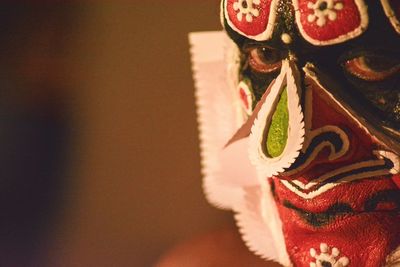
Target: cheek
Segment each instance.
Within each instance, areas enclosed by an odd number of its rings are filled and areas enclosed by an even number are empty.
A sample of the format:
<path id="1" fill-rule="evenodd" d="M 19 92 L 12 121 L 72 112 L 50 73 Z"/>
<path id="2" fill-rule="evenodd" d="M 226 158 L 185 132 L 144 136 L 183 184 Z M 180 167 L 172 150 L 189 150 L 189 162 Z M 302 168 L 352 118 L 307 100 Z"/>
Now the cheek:
<path id="1" fill-rule="evenodd" d="M 360 102 L 364 102 L 365 107 L 376 111 L 377 115 L 378 115 L 384 120 L 389 120 L 395 123 L 400 123 L 399 105 L 400 83 L 400 79 L 399 75 L 385 81 L 381 82 L 369 82 L 355 77 L 349 74 L 345 74 L 347 84 L 354 92 L 354 93 L 358 98 Z"/>

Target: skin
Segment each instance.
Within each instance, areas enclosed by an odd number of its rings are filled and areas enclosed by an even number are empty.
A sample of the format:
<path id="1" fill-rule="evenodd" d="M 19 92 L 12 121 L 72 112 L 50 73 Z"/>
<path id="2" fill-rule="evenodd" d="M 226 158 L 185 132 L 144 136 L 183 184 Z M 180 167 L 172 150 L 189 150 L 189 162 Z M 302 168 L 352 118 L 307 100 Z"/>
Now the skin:
<path id="1" fill-rule="evenodd" d="M 321 74 L 329 78 L 330 89 L 335 88 L 334 94 L 338 94 L 363 117 L 367 118 L 372 125 L 377 125 L 377 131 L 385 133 L 388 137 L 398 143 L 400 140 L 399 135 L 392 135 L 383 128 L 388 127 L 396 131 L 400 130 L 400 108 L 399 89 L 400 78 L 399 71 L 379 81 L 365 80 L 359 70 L 346 65 L 347 61 L 366 59 L 367 66 L 370 70 L 367 74 L 371 76 L 377 74 L 383 77 L 386 69 L 385 65 L 398 65 L 400 61 L 400 37 L 391 26 L 380 5 L 379 1 L 369 1 L 370 22 L 368 28 L 360 37 L 336 45 L 326 46 L 314 46 L 303 39 L 300 35 L 294 22 L 293 14 L 288 5 L 282 4 L 275 31 L 271 40 L 261 42 L 248 39 L 235 32 L 225 23 L 225 27 L 230 38 L 235 41 L 241 51 L 241 59 L 242 63 L 240 73 L 241 79 L 249 79 L 252 84 L 256 100 L 259 100 L 272 80 L 278 76 L 280 68 L 275 69 L 271 68 L 284 58 L 294 57 L 299 67 L 303 66 L 307 63 L 312 63 L 320 70 Z M 282 33 L 290 33 L 293 42 L 285 45 L 281 40 Z M 260 63 L 258 67 L 251 64 L 256 57 Z M 273 71 L 261 71 L 269 68 Z"/>
<path id="2" fill-rule="evenodd" d="M 400 150 L 399 134 L 400 124 L 400 90 L 399 86 L 400 38 L 391 25 L 378 1 L 367 1 L 370 21 L 368 28 L 361 36 L 336 45 L 322 46 L 313 45 L 304 40 L 298 31 L 289 1 L 282 1 L 279 6 L 277 19 L 272 38 L 267 41 L 254 41 L 242 36 L 230 29 L 228 23 L 224 23 L 229 36 L 234 40 L 241 52 L 240 80 L 249 80 L 257 102 L 272 82 L 279 74 L 281 69 L 279 65 L 282 60 L 288 59 L 300 69 L 301 88 L 312 88 L 310 81 L 306 81 L 302 68 L 308 64 L 308 68 L 313 70 L 324 88 L 333 95 L 360 120 L 364 122 L 370 133 L 385 144 L 386 149 L 399 154 Z M 368 188 L 351 189 L 359 183 L 354 182 L 320 196 L 319 202 L 314 202 L 292 195 L 284 186 L 275 199 L 278 206 L 283 223 L 285 239 L 289 255 L 295 266 L 305 266 L 309 264 L 309 253 L 306 248 L 314 246 L 320 236 L 346 247 L 355 233 L 363 232 L 358 229 L 345 232 L 350 227 L 340 226 L 335 236 L 328 235 L 335 231 L 325 230 L 322 226 L 307 220 L 314 217 L 317 221 L 326 215 L 316 212 L 325 203 L 331 204 L 329 209 L 338 210 L 351 217 L 355 224 L 370 227 L 371 232 L 379 229 L 379 223 L 375 225 L 373 220 L 369 220 L 357 215 L 353 216 L 347 206 L 336 208 L 336 198 L 328 194 L 342 190 L 342 195 L 349 194 L 345 202 L 353 204 L 370 193 Z M 384 243 L 378 252 L 370 250 L 372 256 L 375 252 L 376 257 L 363 257 L 365 266 L 379 266 L 372 261 L 383 263 L 385 255 L 378 254 L 389 253 L 391 248 Z M 299 177 L 309 180 L 314 179 L 313 170 L 329 174 L 327 165 L 314 165 Z M 356 132 L 357 127 L 347 124 L 345 118 L 332 123 L 340 128 L 348 127 L 349 135 L 361 135 Z M 327 223 L 327 227 L 334 227 L 346 221 L 341 218 Z M 374 234 L 382 241 L 392 239 L 378 231 Z M 285 44 L 281 38 L 283 34 L 289 34 L 292 41 Z M 329 119 L 336 113 L 319 113 L 321 118 Z M 317 115 L 324 107 L 333 107 L 327 104 L 314 107 Z M 357 151 L 357 142 L 350 141 L 350 151 Z M 382 213 L 375 221 L 384 224 L 385 217 Z M 290 180 L 294 178 L 284 174 L 273 179 L 281 178 Z M 304 208 L 304 217 L 298 218 L 300 206 Z M 346 164 L 356 163 L 356 156 L 352 157 Z M 349 247 L 348 257 L 357 258 Z M 324 210 L 329 217 L 337 211 Z M 292 205 L 289 201 L 298 201 L 298 206 Z M 313 126 L 319 124 L 314 121 L 308 125 Z M 392 237 L 396 237 L 397 233 L 393 230 Z M 371 182 L 376 186 L 380 182 L 376 181 Z M 373 240 L 368 244 L 379 244 Z M 320 160 L 324 155 L 318 155 Z M 371 151 L 362 153 L 371 154 Z M 366 148 L 365 144 L 359 146 Z M 304 94 L 300 99 L 305 99 Z"/>
<path id="3" fill-rule="evenodd" d="M 302 39 L 293 23 L 289 6 L 283 5 L 276 30 L 272 39 L 264 42 L 253 41 L 244 37 L 229 29 L 229 27 L 225 22 L 225 27 L 229 36 L 235 41 L 241 51 L 241 61 L 240 80 L 251 80 L 256 101 L 259 101 L 268 86 L 279 74 L 279 68 L 274 69 L 273 66 L 284 58 L 293 57 L 300 68 L 308 62 L 313 63 L 320 71 L 322 75 L 326 75 L 333 86 L 328 88 L 335 88 L 334 94 L 340 95 L 360 116 L 365 118 L 373 125 L 394 144 L 399 143 L 399 137 L 384 130 L 383 126 L 387 127 L 396 131 L 400 130 L 400 111 L 396 108 L 399 104 L 399 88 L 400 76 L 398 72 L 378 81 L 371 81 L 362 76 L 359 72 L 353 70 L 345 64 L 349 61 L 362 58 L 375 59 L 368 62 L 367 67 L 373 72 L 381 74 L 385 71 L 380 61 L 390 60 L 396 63 L 400 62 L 400 37 L 390 25 L 381 8 L 378 1 L 369 1 L 370 23 L 367 31 L 357 38 L 338 45 L 319 47 L 311 45 Z M 261 260 L 249 252 L 243 243 L 236 229 L 228 228 L 193 239 L 174 248 L 163 257 L 156 267 L 185 266 L 193 267 L 202 266 L 252 266 L 256 267 L 281 266 L 274 263 Z M 287 45 L 283 44 L 280 37 L 284 33 L 290 33 L 293 39 L 292 43 Z M 250 62 L 257 55 L 261 57 L 261 63 L 258 67 Z M 270 68 L 270 71 L 262 71 L 263 68 Z"/>

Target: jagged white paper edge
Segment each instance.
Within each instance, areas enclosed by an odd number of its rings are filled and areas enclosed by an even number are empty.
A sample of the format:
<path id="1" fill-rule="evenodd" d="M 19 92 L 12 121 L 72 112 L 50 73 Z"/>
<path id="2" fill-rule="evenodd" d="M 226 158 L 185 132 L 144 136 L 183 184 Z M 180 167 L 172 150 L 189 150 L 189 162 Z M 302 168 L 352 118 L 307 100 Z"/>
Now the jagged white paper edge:
<path id="1" fill-rule="evenodd" d="M 287 252 L 282 229 L 282 223 L 276 206 L 271 193 L 269 183 L 267 182 L 261 186 L 245 187 L 244 190 L 245 191 L 244 200 L 234 209 L 236 213 L 235 218 L 236 221 L 243 239 L 249 250 L 265 260 L 271 260 L 288 267 L 292 266 Z"/>
<path id="2" fill-rule="evenodd" d="M 400 266 L 400 246 L 392 252 L 388 257 L 387 255 L 386 264 L 383 266 L 386 267 L 396 267 Z"/>
<path id="3" fill-rule="evenodd" d="M 236 88 L 234 83 L 236 79 L 238 62 L 235 62 L 235 53 L 232 49 L 233 45 L 224 32 L 210 32 L 190 33 L 189 38 L 191 48 L 192 64 L 196 90 L 196 99 L 199 128 L 203 179 L 203 188 L 208 201 L 216 207 L 233 210 L 236 214 L 235 218 L 243 239 L 250 250 L 264 259 L 277 261 L 286 266 L 290 266 L 290 261 L 285 248 L 281 222 L 272 197 L 263 199 L 261 186 L 255 168 L 251 165 L 247 155 L 248 145 L 248 138 L 240 140 L 223 149 L 225 145 L 244 121 L 238 100 L 232 88 Z M 266 215 L 261 212 L 263 207 L 272 212 Z M 249 190 L 256 194 L 249 194 Z"/>
<path id="4" fill-rule="evenodd" d="M 191 47 L 192 67 L 196 91 L 196 100 L 199 130 L 203 181 L 203 188 L 208 201 L 219 208 L 226 209 L 232 209 L 236 202 L 242 198 L 243 193 L 240 186 L 231 181 L 240 179 L 239 174 L 232 173 L 229 165 L 233 162 L 245 162 L 246 158 L 246 153 L 239 153 L 240 147 L 233 146 L 223 150 L 224 145 L 244 121 L 240 119 L 238 108 L 240 106 L 235 104 L 236 99 L 232 88 L 233 84 L 229 84 L 232 80 L 228 79 L 228 75 L 234 75 L 234 70 L 226 68 L 233 67 L 227 65 L 226 61 L 227 56 L 233 57 L 233 53 L 227 50 L 229 44 L 225 32 L 208 32 L 190 33 L 189 40 Z M 237 168 L 240 170 L 246 172 L 245 168 Z"/>

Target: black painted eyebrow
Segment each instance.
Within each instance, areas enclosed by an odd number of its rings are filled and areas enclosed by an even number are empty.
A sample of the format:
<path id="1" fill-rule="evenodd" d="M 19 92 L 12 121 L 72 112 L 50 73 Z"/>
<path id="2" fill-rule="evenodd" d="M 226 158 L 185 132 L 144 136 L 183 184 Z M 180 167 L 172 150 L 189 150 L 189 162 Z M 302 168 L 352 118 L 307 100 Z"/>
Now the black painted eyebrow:
<path id="1" fill-rule="evenodd" d="M 278 46 L 274 45 L 267 41 L 263 41 L 263 42 L 247 39 L 244 43 L 241 49 L 245 51 L 246 51 L 253 48 L 267 48 L 275 50 L 279 50 L 286 49 L 282 46 Z"/>
<path id="2" fill-rule="evenodd" d="M 400 51 L 396 50 L 392 48 L 388 48 L 384 46 L 375 46 L 370 47 L 360 47 L 351 49 L 348 51 L 342 54 L 340 58 L 338 60 L 339 64 L 341 64 L 346 61 L 355 58 L 362 56 L 381 56 L 390 58 L 395 61 L 396 60 L 400 60 Z"/>

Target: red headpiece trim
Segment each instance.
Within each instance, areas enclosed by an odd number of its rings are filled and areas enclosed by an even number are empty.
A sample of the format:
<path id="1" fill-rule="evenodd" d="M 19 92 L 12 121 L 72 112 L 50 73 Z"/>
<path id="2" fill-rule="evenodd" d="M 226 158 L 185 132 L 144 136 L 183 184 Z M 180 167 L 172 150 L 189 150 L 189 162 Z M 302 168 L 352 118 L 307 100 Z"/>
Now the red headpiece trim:
<path id="1" fill-rule="evenodd" d="M 224 15 L 229 26 L 234 30 L 242 35 L 254 40 L 261 41 L 271 39 L 276 18 L 278 0 L 225 0 L 224 9 Z"/>
<path id="2" fill-rule="evenodd" d="M 366 29 L 368 25 L 368 19 L 367 8 L 363 0 L 293 0 L 293 4 L 296 11 L 296 22 L 303 37 L 309 42 L 315 45 L 329 45 L 343 42 L 356 37 L 363 33 Z"/>

